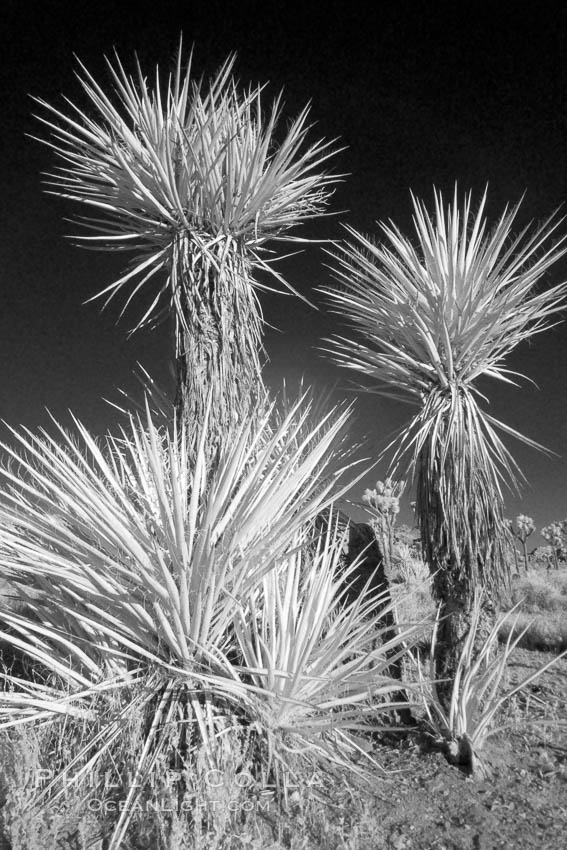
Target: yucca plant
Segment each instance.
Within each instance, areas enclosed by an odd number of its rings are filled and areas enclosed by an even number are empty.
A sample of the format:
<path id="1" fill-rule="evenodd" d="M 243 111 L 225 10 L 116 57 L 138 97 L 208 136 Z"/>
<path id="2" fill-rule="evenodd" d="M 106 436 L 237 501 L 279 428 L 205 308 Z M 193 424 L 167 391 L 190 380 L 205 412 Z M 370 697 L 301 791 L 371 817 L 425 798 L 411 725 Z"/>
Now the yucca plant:
<path id="1" fill-rule="evenodd" d="M 324 213 L 334 179 L 322 167 L 334 152 L 324 140 L 307 144 L 309 107 L 305 108 L 286 130 L 280 130 L 281 95 L 265 110 L 261 85 L 242 92 L 231 76 L 235 57 L 230 57 L 206 87 L 191 78 L 191 60 L 185 68 L 181 44 L 175 69 L 164 86 L 157 70 L 153 84 L 149 84 L 139 65 L 135 77 L 128 74 L 118 58 L 108 63 L 114 92 L 107 94 L 82 64 L 78 77 L 87 99 L 87 112 L 67 100 L 67 112 L 38 101 L 50 116 L 42 119 L 53 135 L 49 144 L 64 162 L 49 179 L 50 192 L 80 203 L 94 214 L 78 218 L 91 234 L 76 237 L 82 246 L 129 253 L 131 261 L 126 273 L 93 297 L 125 296 L 124 310 L 138 294 L 148 292 L 147 304 L 131 332 L 173 313 L 177 370 L 177 411 L 201 423 L 210 386 L 213 390 L 212 418 L 220 427 L 233 419 L 251 394 L 263 395 L 260 370 L 262 317 L 256 290 L 268 286 L 253 277 L 257 270 L 269 273 L 286 291 L 294 291 L 271 264 L 268 242 L 305 241 L 290 232 L 300 223 Z"/>
<path id="2" fill-rule="evenodd" d="M 448 711 L 461 646 L 468 632 L 475 589 L 485 587 L 485 633 L 489 632 L 490 596 L 508 570 L 505 555 L 506 526 L 503 516 L 503 481 L 517 485 L 521 475 L 500 433 L 537 445 L 489 414 L 481 405 L 484 398 L 477 386 L 484 376 L 511 384 L 511 374 L 504 364 L 507 356 L 522 342 L 550 326 L 566 303 L 567 284 L 536 288 L 546 271 L 567 252 L 564 237 L 549 247 L 548 242 L 561 222 L 554 216 L 533 230 L 528 224 L 516 237 L 511 233 L 520 205 L 506 209 L 491 231 L 484 216 L 486 191 L 476 212 L 472 210 L 470 192 L 461 204 L 456 187 L 453 201 L 446 206 L 441 193 L 436 191 L 434 215 L 413 195 L 415 244 L 393 224 L 382 224 L 382 245 L 347 227 L 353 240 L 342 247 L 335 270 L 340 286 L 327 289 L 333 307 L 352 324 L 352 336 L 333 339 L 332 355 L 339 364 L 373 379 L 372 390 L 409 401 L 419 408 L 395 444 L 391 475 L 412 473 L 417 486 L 416 509 L 424 555 L 433 576 L 433 586 L 443 608 L 437 644 L 436 675 L 446 683 L 439 691 Z"/>
<path id="3" fill-rule="evenodd" d="M 487 637 L 483 636 L 481 651 L 476 653 L 477 633 L 481 627 L 483 591 L 477 591 L 472 606 L 470 628 L 461 649 L 455 678 L 452 684 L 451 698 L 448 711 L 439 698 L 434 677 L 423 671 L 418 654 L 414 659 L 426 720 L 430 733 L 445 750 L 451 761 L 476 776 L 486 776 L 490 771 L 483 753 L 488 738 L 502 731 L 508 725 L 498 721 L 501 710 L 514 695 L 523 691 L 535 680 L 567 654 L 563 653 L 553 658 L 519 683 L 505 689 L 504 684 L 508 662 L 512 654 L 528 630 L 529 625 L 522 630 L 516 628 L 517 618 L 513 621 L 502 653 L 498 657 L 496 651 L 502 626 L 513 619 L 518 606 L 514 607 L 495 623 Z M 433 633 L 433 656 L 440 623 L 438 616 Z"/>
<path id="4" fill-rule="evenodd" d="M 135 416 L 121 434 L 102 446 L 77 422 L 75 435 L 59 428 L 58 440 L 44 432 L 12 431 L 16 447 L 1 446 L 10 461 L 3 470 L 5 487 L 0 497 L 0 570 L 19 589 L 26 606 L 17 613 L 2 609 L 0 639 L 24 653 L 45 672 L 36 682 L 4 672 L 0 704 L 1 728 L 63 716 L 76 718 L 92 729 L 83 749 L 61 775 L 75 771 L 77 782 L 123 746 L 124 730 L 140 716 L 146 719 L 142 739 L 133 761 L 133 780 L 109 847 L 119 848 L 138 797 L 175 736 L 186 757 L 197 739 L 214 768 L 217 738 L 232 721 L 223 719 L 232 713 L 254 722 L 263 716 L 255 690 L 239 668 L 233 621 L 236 612 L 244 609 L 264 578 L 280 564 L 299 534 L 333 498 L 336 483 L 351 463 L 344 445 L 348 411 L 332 412 L 310 427 L 308 401 L 303 397 L 284 413 L 249 418 L 228 432 L 226 442 L 213 459 L 207 450 L 211 404 L 197 433 L 183 424 L 171 433 Z M 105 716 L 98 708 L 106 693 L 117 708 Z M 45 795 L 61 792 L 57 785 Z"/>
<path id="5" fill-rule="evenodd" d="M 351 734 L 369 729 L 369 722 L 380 714 L 390 716 L 396 710 L 408 711 L 408 701 L 400 701 L 400 680 L 392 676 L 391 669 L 419 638 L 423 624 L 406 624 L 394 635 L 384 616 L 394 608 L 388 591 L 377 592 L 370 577 L 359 597 L 352 599 L 348 587 L 359 566 L 358 559 L 345 571 L 340 568 L 341 551 L 347 535 L 332 515 L 313 547 L 308 528 L 297 535 L 296 544 L 282 560 L 277 569 L 270 571 L 249 595 L 246 606 L 238 611 L 235 621 L 236 636 L 246 664 L 245 668 L 263 698 L 265 718 L 274 738 L 287 739 L 287 745 L 328 767 L 349 765 L 349 753 L 356 745 Z"/>

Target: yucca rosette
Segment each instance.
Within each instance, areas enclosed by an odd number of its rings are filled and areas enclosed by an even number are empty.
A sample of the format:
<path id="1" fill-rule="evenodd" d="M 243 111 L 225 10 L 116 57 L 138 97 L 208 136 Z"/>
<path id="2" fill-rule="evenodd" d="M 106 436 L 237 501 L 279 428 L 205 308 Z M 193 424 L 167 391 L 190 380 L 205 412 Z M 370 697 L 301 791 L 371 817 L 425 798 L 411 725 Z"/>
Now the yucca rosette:
<path id="1" fill-rule="evenodd" d="M 217 737 L 226 726 L 224 716 L 236 712 L 253 723 L 265 717 L 235 637 L 235 617 L 244 614 L 266 575 L 279 568 L 318 514 L 330 505 L 345 471 L 352 466 L 345 432 L 348 410 L 332 410 L 315 422 L 306 396 L 276 412 L 274 405 L 234 427 L 215 459 L 208 453 L 210 404 L 200 431 L 158 429 L 150 418 L 133 417 L 121 435 L 100 443 L 78 422 L 73 434 L 60 427 L 57 439 L 44 432 L 12 431 L 14 445 L 2 445 L 7 457 L 0 500 L 0 566 L 3 578 L 19 590 L 19 610 L 1 608 L 0 640 L 35 664 L 39 675 L 29 678 L 4 670 L 0 675 L 4 685 L 0 697 L 0 728 L 76 716 L 92 731 L 76 761 L 90 771 L 119 744 L 124 728 L 141 715 L 147 719 L 123 813 L 115 829 L 112 847 L 118 847 L 134 803 L 160 754 L 166 752 L 173 739 L 188 749 L 191 740 L 200 740 L 214 768 Z"/>
<path id="2" fill-rule="evenodd" d="M 505 366 L 508 355 L 521 343 L 554 323 L 566 303 L 567 285 L 537 286 L 545 274 L 566 252 L 565 237 L 549 243 L 560 223 L 555 215 L 538 227 L 527 226 L 517 235 L 512 235 L 519 205 L 505 211 L 491 231 L 484 216 L 486 192 L 476 212 L 472 210 L 470 193 L 460 202 L 456 187 L 452 203 L 446 205 L 440 192 L 436 192 L 434 214 L 430 215 L 423 202 L 413 197 L 415 240 L 408 238 L 392 223 L 381 225 L 383 240 L 380 244 L 347 227 L 353 240 L 343 246 L 335 265 L 340 286 L 327 289 L 333 308 L 350 323 L 353 334 L 334 338 L 331 355 L 342 366 L 369 377 L 372 390 L 417 404 L 418 410 L 395 444 L 391 473 L 414 474 L 417 486 L 416 509 L 426 561 L 435 575 L 434 585 L 442 601 L 454 600 L 453 611 L 471 608 L 475 586 L 493 587 L 506 571 L 505 540 L 507 532 L 503 514 L 503 481 L 516 486 L 521 474 L 500 434 L 512 436 L 534 446 L 534 442 L 487 413 L 477 382 L 482 376 L 513 384 L 514 373 Z"/>
<path id="3" fill-rule="evenodd" d="M 463 578 L 474 582 L 479 554 L 481 570 L 498 525 L 503 479 L 514 482 L 519 470 L 497 431 L 502 431 L 535 446 L 534 442 L 505 425 L 482 408 L 477 383 L 482 376 L 513 383 L 504 360 L 517 345 L 550 325 L 565 305 L 566 284 L 538 290 L 536 285 L 552 264 L 566 253 L 564 237 L 551 247 L 544 247 L 560 223 L 554 216 L 531 233 L 528 225 L 517 237 L 511 233 L 519 206 L 506 210 L 491 233 L 484 217 L 486 192 L 476 213 L 472 212 L 470 193 L 461 205 L 456 190 L 453 202 L 446 208 L 441 192 L 435 195 L 435 214 L 431 217 L 423 203 L 414 197 L 415 244 L 392 224 L 380 225 L 385 239 L 381 245 L 349 228 L 353 241 L 342 248 L 336 273 L 341 286 L 327 290 L 332 303 L 353 328 L 353 337 L 335 337 L 332 352 L 337 362 L 372 379 L 371 390 L 415 402 L 420 408 L 405 431 L 395 453 L 394 465 L 409 453 L 410 466 L 417 474 L 417 509 L 430 562 L 440 563 L 446 555 Z"/>
<path id="4" fill-rule="evenodd" d="M 49 144 L 64 162 L 49 179 L 50 192 L 78 202 L 94 213 L 78 219 L 90 232 L 76 238 L 83 246 L 127 253 L 131 258 L 127 272 L 96 295 L 108 301 L 119 294 L 125 297 L 124 309 L 137 297 L 148 293 L 142 314 L 133 327 L 133 331 L 172 313 L 175 321 L 175 341 L 178 369 L 177 406 L 193 419 L 202 420 L 209 387 L 213 388 L 213 421 L 230 421 L 241 401 L 261 387 L 260 371 L 262 315 L 256 291 L 264 285 L 253 276 L 258 269 L 268 273 L 286 290 L 293 291 L 270 263 L 269 241 L 303 241 L 292 232 L 296 225 L 324 213 L 334 179 L 321 168 L 334 151 L 324 140 L 307 145 L 309 108 L 305 108 L 286 130 L 280 130 L 281 96 L 265 112 L 261 86 L 241 91 L 231 76 L 235 58 L 231 56 L 207 86 L 192 80 L 191 63 L 185 68 L 180 45 L 176 69 L 164 86 L 158 71 L 151 85 L 138 65 L 136 77 L 128 75 L 118 58 L 108 63 L 114 92 L 107 94 L 82 64 L 78 77 L 88 101 L 88 112 L 69 102 L 66 112 L 40 101 L 50 117 L 41 119 L 53 133 Z"/>

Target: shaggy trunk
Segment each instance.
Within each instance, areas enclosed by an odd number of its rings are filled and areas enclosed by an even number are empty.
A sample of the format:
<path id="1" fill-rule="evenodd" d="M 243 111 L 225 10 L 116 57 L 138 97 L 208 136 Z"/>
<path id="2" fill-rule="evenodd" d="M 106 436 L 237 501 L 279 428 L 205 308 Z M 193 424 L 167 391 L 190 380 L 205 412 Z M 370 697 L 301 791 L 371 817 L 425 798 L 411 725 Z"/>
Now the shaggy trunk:
<path id="1" fill-rule="evenodd" d="M 476 593 L 469 583 L 459 577 L 456 570 L 441 568 L 433 580 L 434 593 L 441 602 L 440 618 L 437 636 L 434 661 L 437 695 L 448 717 L 453 691 L 453 687 L 464 644 L 471 627 L 471 615 Z M 490 772 L 481 755 L 475 751 L 466 733 L 454 739 L 443 742 L 442 750 L 448 762 L 475 779 L 481 780 L 487 778 Z M 489 596 L 485 590 L 473 648 L 473 662 L 485 645 L 494 623 L 495 609 Z"/>
<path id="2" fill-rule="evenodd" d="M 433 465 L 430 461 L 430 446 L 426 445 L 420 457 L 418 477 L 418 511 L 423 552 L 433 578 L 433 592 L 441 607 L 434 661 L 438 695 L 444 709 L 448 714 L 456 674 L 464 642 L 469 632 L 476 591 L 483 590 L 481 615 L 473 649 L 473 656 L 477 655 L 485 643 L 494 622 L 495 611 L 494 600 L 500 583 L 507 574 L 507 563 L 505 555 L 506 529 L 501 500 L 493 499 L 489 504 L 483 495 L 488 492 L 485 480 L 467 469 L 462 457 L 455 463 L 449 451 L 441 460 L 440 450 L 436 446 Z"/>
<path id="3" fill-rule="evenodd" d="M 176 386 L 175 409 L 178 420 L 184 420 L 199 429 L 202 424 L 209 397 L 211 404 L 210 422 L 214 425 L 216 436 L 209 448 L 212 453 L 230 425 L 240 420 L 252 402 L 262 394 L 263 385 L 259 359 L 262 318 L 257 300 L 249 282 L 240 276 L 225 276 L 209 263 L 192 268 L 189 281 L 179 288 L 185 327 L 178 322 L 176 330 Z M 187 283 L 197 283 L 194 288 Z"/>
<path id="4" fill-rule="evenodd" d="M 467 581 L 460 578 L 457 570 L 449 568 L 440 568 L 433 579 L 434 594 L 441 604 L 440 618 L 435 653 L 435 676 L 438 681 L 437 693 L 445 711 L 449 711 L 454 682 L 464 642 L 469 633 L 471 622 L 471 614 L 475 597 L 475 589 Z M 483 599 L 480 621 L 474 645 L 474 656 L 478 655 L 485 643 L 494 623 L 494 605 L 489 595 L 485 592 Z"/>

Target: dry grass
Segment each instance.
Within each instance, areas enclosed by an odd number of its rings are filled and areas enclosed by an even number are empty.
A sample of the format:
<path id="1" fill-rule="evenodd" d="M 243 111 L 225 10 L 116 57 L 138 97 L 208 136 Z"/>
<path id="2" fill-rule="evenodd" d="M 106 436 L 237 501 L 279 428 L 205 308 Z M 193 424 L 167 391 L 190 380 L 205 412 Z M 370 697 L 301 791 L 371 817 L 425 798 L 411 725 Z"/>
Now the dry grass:
<path id="1" fill-rule="evenodd" d="M 128 748 L 135 750 L 137 730 L 129 729 L 125 739 L 124 764 L 106 764 L 88 773 L 82 783 L 68 783 L 58 802 L 41 803 L 37 796 L 47 787 L 54 764 L 54 756 L 64 749 L 68 756 L 79 749 L 81 732 L 77 725 L 63 720 L 41 726 L 23 726 L 0 734 L 0 750 L 3 764 L 0 779 L 1 798 L 4 804 L 0 813 L 0 847 L 2 833 L 12 850 L 57 850 L 67 846 L 82 850 L 102 847 L 103 836 L 108 835 L 128 792 Z M 223 763 L 211 768 L 203 748 L 197 748 L 176 770 L 172 769 L 169 755 L 164 753 L 153 783 L 145 791 L 122 846 L 127 850 L 171 850 L 232 847 L 239 847 L 238 839 L 242 837 L 242 846 L 264 846 L 264 844 L 250 845 L 252 820 L 266 805 L 259 806 L 260 795 L 249 757 L 249 735 L 241 728 L 230 730 L 224 739 Z M 180 773 L 185 781 L 186 792 L 182 800 L 178 793 Z"/>
<path id="2" fill-rule="evenodd" d="M 531 569 L 528 574 L 513 578 L 511 590 L 504 601 L 504 607 L 508 609 L 514 605 L 519 605 L 517 623 L 510 620 L 503 624 L 500 631 L 500 640 L 506 640 L 513 627 L 515 634 L 527 627 L 526 633 L 519 644 L 526 649 L 561 652 L 567 649 L 567 571 L 563 569 L 558 571 L 549 571 L 545 569 Z"/>
<path id="3" fill-rule="evenodd" d="M 186 805 L 172 807 L 167 780 L 135 818 L 123 844 L 124 850 L 289 850 L 320 848 L 327 850 L 362 850 L 372 845 L 372 838 L 381 836 L 380 826 L 372 815 L 372 788 L 359 786 L 355 777 L 341 778 L 314 771 L 298 770 L 286 801 L 276 799 L 272 784 L 256 780 L 254 766 L 249 762 L 245 736 L 227 738 L 224 770 L 209 770 L 204 752 L 196 751 L 184 766 L 185 774 L 191 777 L 191 798 L 183 801 Z M 108 784 L 93 790 L 90 780 L 87 785 L 69 787 L 60 805 L 41 808 L 36 805 L 37 787 L 45 784 L 50 762 L 49 753 L 54 747 L 71 744 L 69 730 L 64 722 L 36 728 L 21 727 L 16 731 L 0 733 L 0 751 L 3 767 L 0 777 L 0 847 L 8 846 L 13 850 L 59 850 L 70 847 L 80 850 L 99 850 L 104 846 L 102 836 L 107 831 L 125 790 Z"/>
<path id="4" fill-rule="evenodd" d="M 502 615 L 517 605 L 517 615 L 505 621 L 501 626 L 499 634 L 500 641 L 504 644 L 513 628 L 515 636 L 528 627 L 519 644 L 520 647 L 533 650 L 561 652 L 567 649 L 567 569 L 549 570 L 543 565 L 531 569 L 528 573 L 514 576 L 509 590 L 504 592 L 500 604 Z M 425 618 L 433 625 L 436 609 L 427 568 L 421 559 L 410 553 L 408 547 L 401 545 L 394 554 L 393 564 L 388 577 L 391 583 L 392 596 L 397 603 L 397 616 L 400 623 L 413 623 Z M 429 631 L 424 637 L 424 642 L 429 644 Z"/>

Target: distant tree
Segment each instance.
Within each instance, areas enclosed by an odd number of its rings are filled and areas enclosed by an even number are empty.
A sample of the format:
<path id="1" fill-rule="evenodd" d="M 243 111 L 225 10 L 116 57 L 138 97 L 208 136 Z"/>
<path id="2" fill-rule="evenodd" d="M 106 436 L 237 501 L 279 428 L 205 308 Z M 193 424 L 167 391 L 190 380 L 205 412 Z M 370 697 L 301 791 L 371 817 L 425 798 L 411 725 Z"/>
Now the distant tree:
<path id="1" fill-rule="evenodd" d="M 521 542 L 523 551 L 525 570 L 528 573 L 528 560 L 527 539 L 536 529 L 533 519 L 531 517 L 522 514 L 516 517 L 516 527 L 510 522 L 510 529 L 513 536 Z M 517 559 L 516 561 L 516 568 L 517 566 Z"/>
<path id="2" fill-rule="evenodd" d="M 548 542 L 551 547 L 556 571 L 559 569 L 559 559 L 563 550 L 563 527 L 566 523 L 554 522 L 549 525 L 541 529 L 541 534 Z"/>

